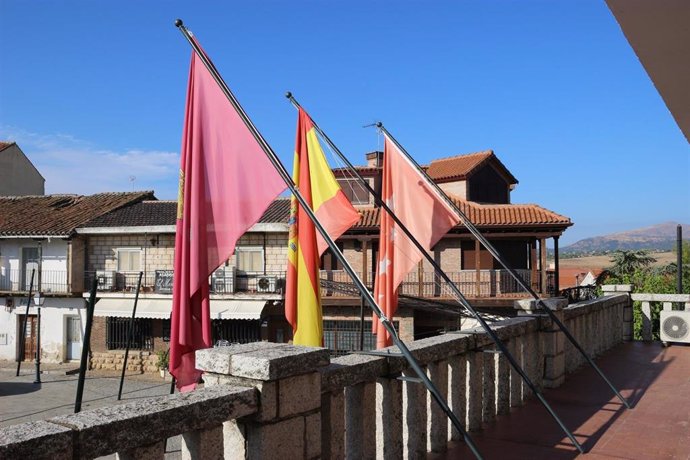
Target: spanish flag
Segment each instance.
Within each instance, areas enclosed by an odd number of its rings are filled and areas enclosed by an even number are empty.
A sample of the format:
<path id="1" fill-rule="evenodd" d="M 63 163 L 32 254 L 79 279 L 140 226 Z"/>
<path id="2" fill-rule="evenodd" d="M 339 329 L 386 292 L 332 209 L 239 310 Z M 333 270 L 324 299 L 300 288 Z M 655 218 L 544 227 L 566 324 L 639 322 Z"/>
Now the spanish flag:
<path id="1" fill-rule="evenodd" d="M 286 280 L 285 311 L 286 318 L 293 328 L 293 343 L 297 345 L 314 346 L 323 346 L 323 331 L 320 290 L 319 259 L 328 246 L 293 195 L 291 202 L 289 225 L 288 264 Z M 311 118 L 301 107 L 299 111 L 293 172 L 293 180 L 318 219 L 333 240 L 339 237 L 359 219 L 359 215 L 340 188 L 326 160 L 317 137 Z"/>

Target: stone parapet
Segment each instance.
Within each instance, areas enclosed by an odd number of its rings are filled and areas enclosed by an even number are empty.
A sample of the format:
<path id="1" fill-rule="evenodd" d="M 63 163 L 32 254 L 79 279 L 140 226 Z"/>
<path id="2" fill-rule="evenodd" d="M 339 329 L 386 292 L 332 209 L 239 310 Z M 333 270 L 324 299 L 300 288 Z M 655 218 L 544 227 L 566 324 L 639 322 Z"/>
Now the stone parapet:
<path id="1" fill-rule="evenodd" d="M 134 452 L 144 449 L 151 449 L 171 436 L 213 429 L 228 420 L 255 413 L 259 404 L 255 389 L 224 386 L 213 388 L 206 388 L 187 393 L 144 399 L 137 402 L 85 411 L 77 414 L 56 417 L 40 422 L 31 422 L 0 429 L 0 458 L 51 458 L 55 459 L 80 458 L 93 458 L 119 452 L 123 458 L 138 457 Z M 43 452 L 51 454 L 43 456 Z"/>
<path id="2" fill-rule="evenodd" d="M 161 458 L 161 446 L 167 437 L 183 434 L 182 458 L 225 458 L 379 458 L 424 457 L 430 451 L 443 452 L 447 441 L 460 439 L 460 433 L 451 425 L 396 346 L 370 354 L 353 354 L 329 360 L 329 350 L 263 342 L 197 351 L 197 366 L 204 371 L 205 388 L 193 392 L 127 404 L 0 430 L 0 458 L 39 458 L 49 450 L 51 458 L 81 458 L 118 452 L 121 458 Z M 525 401 L 532 393 L 483 329 L 475 329 L 449 333 L 409 343 L 409 349 L 467 431 L 477 431 Z M 489 324 L 537 388 L 557 386 L 585 360 L 550 317 L 542 314 L 530 314 Z M 552 311 L 592 357 L 603 353 L 625 338 L 625 325 L 632 320 L 630 295 L 616 291 L 612 295 L 562 308 L 560 302 L 551 303 Z"/>
<path id="3" fill-rule="evenodd" d="M 224 430 L 226 443 L 237 446 L 246 458 L 276 458 L 287 452 L 294 458 L 320 458 L 322 449 L 321 437 L 322 385 L 322 368 L 329 365 L 329 350 L 321 348 L 313 348 L 264 342 L 259 342 L 196 351 L 196 367 L 206 372 L 205 379 L 207 385 L 220 386 L 240 384 L 255 387 L 259 396 L 259 409 L 255 414 L 226 423 Z"/>

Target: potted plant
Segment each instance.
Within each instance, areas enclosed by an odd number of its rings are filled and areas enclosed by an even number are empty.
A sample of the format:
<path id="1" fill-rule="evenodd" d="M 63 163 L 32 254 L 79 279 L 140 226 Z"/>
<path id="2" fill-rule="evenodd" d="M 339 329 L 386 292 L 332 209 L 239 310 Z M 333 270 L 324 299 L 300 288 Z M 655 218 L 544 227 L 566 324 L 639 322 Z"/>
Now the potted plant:
<path id="1" fill-rule="evenodd" d="M 158 359 L 157 366 L 159 370 L 161 378 L 165 378 L 168 369 L 169 361 L 169 350 L 164 351 L 160 350 L 156 352 Z"/>

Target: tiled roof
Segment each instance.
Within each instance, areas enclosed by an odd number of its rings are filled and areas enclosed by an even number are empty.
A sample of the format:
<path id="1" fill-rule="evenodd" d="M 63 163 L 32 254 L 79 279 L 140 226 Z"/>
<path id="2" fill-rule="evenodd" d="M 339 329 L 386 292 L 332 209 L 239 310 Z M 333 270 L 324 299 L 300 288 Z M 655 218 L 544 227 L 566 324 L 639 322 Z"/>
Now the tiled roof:
<path id="1" fill-rule="evenodd" d="M 511 184 L 516 184 L 518 181 L 498 159 L 491 149 L 486 151 L 463 155 L 459 155 L 432 161 L 428 167 L 427 174 L 435 181 L 445 182 L 451 180 L 461 180 L 465 179 L 480 167 L 490 161 L 506 176 Z"/>
<path id="2" fill-rule="evenodd" d="M 0 141 L 0 151 L 2 151 L 11 146 L 15 144 L 15 142 L 9 141 Z"/>
<path id="3" fill-rule="evenodd" d="M 261 223 L 287 223 L 289 217 L 290 207 L 290 198 L 278 198 L 271 203 L 258 222 Z"/>
<path id="4" fill-rule="evenodd" d="M 564 228 L 572 225 L 571 219 L 534 204 L 481 204 L 465 201 L 453 196 L 456 204 L 468 217 L 475 225 L 481 228 L 511 228 L 549 226 L 554 226 Z M 143 201 L 132 205 L 121 208 L 95 218 L 80 227 L 115 227 L 161 225 L 175 225 L 176 215 L 176 201 Z M 263 223 L 287 223 L 289 215 L 290 198 L 278 198 L 271 203 L 258 222 Z M 360 215 L 360 221 L 353 226 L 352 230 L 378 230 L 380 212 L 379 208 L 368 207 L 359 209 Z"/>
<path id="5" fill-rule="evenodd" d="M 361 174 L 365 175 L 369 175 L 375 173 L 377 173 L 383 168 L 374 166 L 354 166 L 357 171 Z M 352 173 L 350 172 L 349 168 L 345 167 L 340 167 L 338 168 L 333 168 L 334 175 L 337 177 L 352 177 Z"/>
<path id="6" fill-rule="evenodd" d="M 480 228 L 515 227 L 526 227 L 548 225 L 567 227 L 572 225 L 571 219 L 534 204 L 480 204 L 466 201 L 453 197 L 454 202 L 473 224 Z M 362 217 L 353 228 L 378 228 L 380 208 L 366 208 L 360 210 Z"/>
<path id="7" fill-rule="evenodd" d="M 510 184 L 518 184 L 517 180 L 496 156 L 491 149 L 486 151 L 460 155 L 434 160 L 428 165 L 421 165 L 421 167 L 435 182 L 446 182 L 458 180 L 465 180 L 483 165 L 490 162 L 506 177 Z M 363 166 L 355 166 L 355 168 L 361 175 L 369 175 L 380 172 L 381 167 Z M 352 175 L 347 168 L 334 168 L 335 177 L 349 177 Z"/>
<path id="8" fill-rule="evenodd" d="M 177 201 L 151 201 L 145 200 L 132 205 L 123 207 L 95 218 L 81 226 L 86 228 L 101 227 L 149 226 L 175 225 L 176 221 L 177 205 Z"/>
<path id="9" fill-rule="evenodd" d="M 70 195 L 57 195 L 10 197 L 0 197 L 0 236 L 30 236 L 34 235 L 59 236 L 69 236 L 75 228 L 99 216 L 127 205 L 147 199 L 155 199 L 152 190 L 143 192 L 101 193 L 88 196 Z"/>

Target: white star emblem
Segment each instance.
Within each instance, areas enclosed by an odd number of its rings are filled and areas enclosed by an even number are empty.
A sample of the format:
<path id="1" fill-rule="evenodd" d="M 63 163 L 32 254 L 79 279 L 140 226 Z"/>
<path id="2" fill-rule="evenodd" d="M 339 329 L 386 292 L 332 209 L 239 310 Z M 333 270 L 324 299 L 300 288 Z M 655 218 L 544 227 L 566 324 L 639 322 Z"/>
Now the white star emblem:
<path id="1" fill-rule="evenodd" d="M 388 266 L 392 265 L 391 264 L 390 260 L 386 257 L 386 258 L 379 262 L 379 272 L 377 272 L 381 275 L 385 275 L 387 271 Z"/>
<path id="2" fill-rule="evenodd" d="M 390 197 L 385 200 L 386 205 L 392 210 L 396 209 L 395 208 L 395 201 L 393 195 L 390 196 Z"/>
<path id="3" fill-rule="evenodd" d="M 394 226 L 391 228 L 390 237 L 390 241 L 395 241 L 397 234 L 397 228 L 398 227 Z"/>

